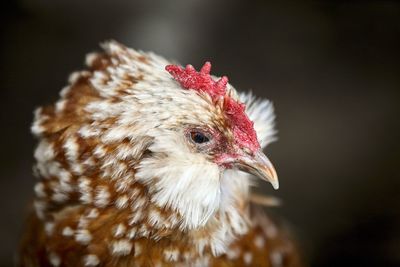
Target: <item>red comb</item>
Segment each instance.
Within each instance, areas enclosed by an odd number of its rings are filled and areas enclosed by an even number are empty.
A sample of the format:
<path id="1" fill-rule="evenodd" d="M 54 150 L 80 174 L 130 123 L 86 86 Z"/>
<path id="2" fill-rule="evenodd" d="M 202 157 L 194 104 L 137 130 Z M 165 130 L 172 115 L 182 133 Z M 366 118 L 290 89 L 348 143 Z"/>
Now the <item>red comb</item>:
<path id="1" fill-rule="evenodd" d="M 164 68 L 173 76 L 175 80 L 179 82 L 183 88 L 188 89 L 195 90 L 199 92 L 204 92 L 210 95 L 213 100 L 217 100 L 223 97 L 224 99 L 224 110 L 226 116 L 230 122 L 233 132 L 235 141 L 239 146 L 248 148 L 254 152 L 260 148 L 256 133 L 254 129 L 254 124 L 248 117 L 245 112 L 245 105 L 233 99 L 233 98 L 226 94 L 226 86 L 228 82 L 228 78 L 224 76 L 217 81 L 214 81 L 210 74 L 211 68 L 211 62 L 206 62 L 198 73 L 192 65 L 187 65 L 185 69 L 176 65 L 168 65 Z"/>
<path id="2" fill-rule="evenodd" d="M 164 68 L 173 76 L 175 80 L 179 82 L 183 88 L 187 89 L 191 89 L 207 93 L 214 99 L 220 96 L 225 95 L 226 90 L 226 86 L 228 82 L 228 77 L 224 76 L 217 81 L 214 81 L 210 75 L 211 67 L 211 62 L 206 62 L 198 73 L 192 65 L 187 65 L 185 69 L 179 66 L 175 65 L 169 65 Z"/>

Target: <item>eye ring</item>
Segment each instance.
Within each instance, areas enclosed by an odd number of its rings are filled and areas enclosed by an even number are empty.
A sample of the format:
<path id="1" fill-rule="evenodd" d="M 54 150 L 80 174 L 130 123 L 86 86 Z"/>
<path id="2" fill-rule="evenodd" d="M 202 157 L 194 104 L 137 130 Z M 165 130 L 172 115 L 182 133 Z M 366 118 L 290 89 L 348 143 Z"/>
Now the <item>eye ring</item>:
<path id="1" fill-rule="evenodd" d="M 192 130 L 194 131 L 190 131 L 189 135 L 192 142 L 193 142 L 197 144 L 204 144 L 210 142 L 210 138 L 207 134 L 202 132 L 198 130 Z"/>

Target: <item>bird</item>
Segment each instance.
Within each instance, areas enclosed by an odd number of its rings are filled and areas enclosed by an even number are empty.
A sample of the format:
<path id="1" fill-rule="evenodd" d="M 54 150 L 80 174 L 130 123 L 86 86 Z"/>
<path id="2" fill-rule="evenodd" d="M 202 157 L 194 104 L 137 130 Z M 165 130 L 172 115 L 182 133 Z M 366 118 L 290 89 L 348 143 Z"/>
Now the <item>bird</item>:
<path id="1" fill-rule="evenodd" d="M 57 102 L 35 109 L 31 131 L 38 141 L 34 154 L 35 162 L 33 174 L 37 177 L 31 211 L 22 234 L 18 257 L 18 266 L 30 267 L 43 266 L 55 267 L 104 266 L 267 266 L 272 267 L 303 266 L 297 243 L 290 231 L 253 201 L 251 190 L 255 176 L 269 182 L 277 190 L 279 186 L 276 170 L 262 150 L 276 139 L 274 108 L 270 100 L 256 98 L 251 92 L 238 92 L 228 81 L 226 76 L 218 77 L 211 74 L 211 62 L 205 62 L 198 72 L 192 65 L 182 66 L 153 53 L 134 50 L 112 40 L 101 44 L 102 50 L 86 55 L 86 69 L 72 73 Z"/>

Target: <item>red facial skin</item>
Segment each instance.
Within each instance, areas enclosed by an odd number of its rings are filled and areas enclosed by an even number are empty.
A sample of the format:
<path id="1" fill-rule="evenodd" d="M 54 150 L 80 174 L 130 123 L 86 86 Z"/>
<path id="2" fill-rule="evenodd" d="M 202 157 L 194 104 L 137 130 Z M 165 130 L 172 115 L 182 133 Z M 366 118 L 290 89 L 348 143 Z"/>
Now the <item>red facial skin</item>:
<path id="1" fill-rule="evenodd" d="M 260 145 L 257 138 L 257 135 L 254 128 L 254 124 L 248 117 L 245 112 L 245 105 L 236 101 L 229 97 L 225 97 L 224 108 L 225 106 L 225 113 L 229 120 L 232 128 L 236 145 L 241 148 L 245 148 L 249 149 L 253 153 L 260 149 Z"/>

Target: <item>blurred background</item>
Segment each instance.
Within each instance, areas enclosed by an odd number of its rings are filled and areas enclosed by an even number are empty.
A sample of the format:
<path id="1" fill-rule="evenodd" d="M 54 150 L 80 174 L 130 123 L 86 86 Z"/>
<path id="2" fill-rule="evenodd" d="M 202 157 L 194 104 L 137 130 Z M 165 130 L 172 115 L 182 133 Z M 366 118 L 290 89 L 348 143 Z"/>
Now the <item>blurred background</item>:
<path id="1" fill-rule="evenodd" d="M 272 211 L 289 222 L 297 236 L 306 259 L 311 266 L 400 266 L 400 124 L 400 3 L 395 1 L 263 1 L 212 0 L 133 1 L 23 0 L 17 1 L 2 1 L 1 15 L 0 100 L 1 119 L 0 144 L 0 266 L 11 266 L 29 201 L 32 197 L 33 178 L 31 174 L 32 154 L 35 142 L 30 133 L 33 107 L 55 101 L 69 74 L 75 70 L 82 69 L 85 53 L 99 49 L 98 43 L 111 38 L 137 49 L 152 51 L 185 64 L 190 63 L 199 68 L 205 60 L 212 60 L 215 74 L 228 75 L 233 85 L 240 90 L 253 90 L 257 95 L 271 99 L 276 106 L 279 141 L 271 145 L 266 151 L 276 166 L 281 182 L 281 190 L 274 192 L 268 184 L 260 184 L 260 190 L 283 199 L 283 206 Z"/>

